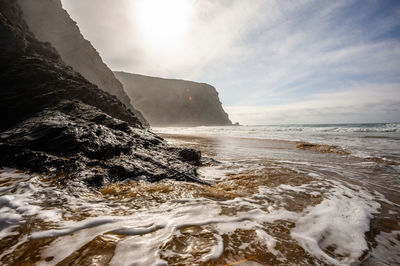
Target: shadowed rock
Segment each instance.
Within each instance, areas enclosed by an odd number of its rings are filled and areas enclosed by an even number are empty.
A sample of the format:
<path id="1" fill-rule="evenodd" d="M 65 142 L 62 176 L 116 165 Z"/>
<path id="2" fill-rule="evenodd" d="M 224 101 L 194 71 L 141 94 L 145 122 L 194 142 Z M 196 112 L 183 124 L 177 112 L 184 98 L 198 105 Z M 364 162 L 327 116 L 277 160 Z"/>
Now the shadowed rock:
<path id="1" fill-rule="evenodd" d="M 110 117 L 96 108 L 77 101 L 63 101 L 55 106 L 46 109 L 11 129 L 0 134 L 0 160 L 3 165 L 42 173 L 62 171 L 87 182 L 91 186 L 99 187 L 107 183 L 129 179 L 138 179 L 152 181 L 156 181 L 166 178 L 185 181 L 201 182 L 196 176 L 196 168 L 192 165 L 199 165 L 201 157 L 199 151 L 176 148 L 171 149 L 163 139 L 149 131 L 128 126 L 127 122 Z"/>
<path id="2" fill-rule="evenodd" d="M 38 40 L 44 42 L 48 42 L 56 49 L 62 60 L 89 81 L 97 86 L 101 89 L 117 97 L 129 109 L 135 114 L 144 126 L 148 126 L 147 122 L 139 111 L 133 107 L 129 98 L 119 80 L 117 80 L 112 72 L 103 61 L 100 55 L 88 40 L 83 37 L 76 23 L 63 8 L 60 0 L 18 0 L 22 10 L 24 19 L 28 26 Z"/>
<path id="3" fill-rule="evenodd" d="M 179 156 L 183 158 L 186 161 L 196 165 L 199 165 L 201 160 L 201 155 L 200 151 L 199 151 L 192 149 L 186 148 L 188 149 L 184 149 L 179 152 Z"/>
<path id="4" fill-rule="evenodd" d="M 76 180 L 83 181 L 91 187 L 99 187 L 108 183 L 126 179 L 156 181 L 166 178 L 185 181 L 204 183 L 196 177 L 196 167 L 201 157 L 193 161 L 181 156 L 182 149 L 170 147 L 164 140 L 142 126 L 140 120 L 115 97 L 99 89 L 63 63 L 55 50 L 47 43 L 41 43 L 35 39 L 24 22 L 18 4 L 13 0 L 0 1 L 0 112 L 3 116 L 0 127 L 0 167 L 13 167 L 41 173 L 63 174 L 66 185 Z"/>

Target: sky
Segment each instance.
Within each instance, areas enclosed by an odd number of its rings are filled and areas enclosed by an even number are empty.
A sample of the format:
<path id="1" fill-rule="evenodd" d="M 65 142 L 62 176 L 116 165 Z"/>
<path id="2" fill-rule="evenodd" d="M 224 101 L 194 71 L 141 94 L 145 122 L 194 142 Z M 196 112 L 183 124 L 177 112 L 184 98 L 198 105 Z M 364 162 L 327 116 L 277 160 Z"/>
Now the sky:
<path id="1" fill-rule="evenodd" d="M 111 69 L 153 76 L 182 79 L 208 83 L 216 87 L 224 108 L 228 113 L 232 121 L 250 125 L 273 124 L 400 122 L 400 1 L 396 0 L 171 0 L 62 0 L 63 6 L 78 24 L 82 33 L 99 52 L 105 62 Z"/>

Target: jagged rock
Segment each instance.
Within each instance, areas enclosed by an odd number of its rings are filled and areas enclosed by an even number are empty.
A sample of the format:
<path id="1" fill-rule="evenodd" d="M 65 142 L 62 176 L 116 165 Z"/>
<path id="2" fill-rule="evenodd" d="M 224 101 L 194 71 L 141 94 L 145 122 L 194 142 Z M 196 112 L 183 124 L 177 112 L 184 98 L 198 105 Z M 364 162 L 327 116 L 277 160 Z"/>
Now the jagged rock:
<path id="1" fill-rule="evenodd" d="M 227 114 L 223 109 L 217 93 L 216 89 L 208 84 L 189 81 L 159 78 L 121 72 L 114 72 L 116 76 L 124 85 L 124 87 L 133 103 L 143 114 L 152 126 L 207 126 L 228 125 L 232 124 Z"/>
<path id="2" fill-rule="evenodd" d="M 167 177 L 178 180 L 201 182 L 196 176 L 196 169 L 193 165 L 200 164 L 201 157 L 200 152 L 190 149 L 184 149 L 174 148 L 173 153 L 165 141 L 150 131 L 131 127 L 125 122 L 106 115 L 98 109 L 78 101 L 63 101 L 55 106 L 46 109 L 9 130 L 0 134 L 0 161 L 10 167 L 45 173 L 54 170 L 72 173 L 68 176 L 79 177 L 91 185 L 98 187 L 106 183 L 130 179 L 145 179 L 149 181 L 157 181 Z M 187 161 L 191 163 L 182 162 Z"/>
<path id="3" fill-rule="evenodd" d="M 199 165 L 201 161 L 201 155 L 200 151 L 188 148 L 184 149 L 183 149 L 179 152 L 179 156 L 183 158 L 186 161 L 191 163 L 195 165 Z"/>
<path id="4" fill-rule="evenodd" d="M 149 126 L 142 113 L 132 106 L 130 99 L 124 90 L 120 81 L 116 79 L 113 73 L 103 61 L 100 55 L 88 40 L 86 40 L 81 33 L 76 23 L 63 8 L 60 0 L 18 0 L 22 10 L 24 18 L 29 28 L 38 40 L 44 42 L 49 42 L 57 51 L 65 63 L 73 68 L 73 70 L 79 72 L 83 77 L 103 90 L 115 96 L 133 112 L 139 119 L 144 126 Z"/>
<path id="5" fill-rule="evenodd" d="M 164 140 L 142 126 L 138 118 L 115 97 L 99 89 L 63 63 L 55 50 L 47 43 L 41 43 L 35 39 L 24 22 L 17 2 L 13 0 L 2 0 L 0 5 L 0 111 L 2 118 L 0 125 L 0 167 L 14 167 L 41 173 L 63 174 L 63 179 L 67 185 L 77 181 L 84 181 L 88 186 L 99 187 L 107 183 L 126 179 L 156 181 L 166 178 L 203 183 L 196 175 L 196 161 L 189 163 L 180 155 L 181 149 L 168 146 Z"/>
<path id="6" fill-rule="evenodd" d="M 337 146 L 334 145 L 318 144 L 303 142 L 301 142 L 297 144 L 296 148 L 300 149 L 313 151 L 317 152 L 328 153 L 332 153 L 344 155 L 349 155 L 349 152 L 346 151 Z"/>

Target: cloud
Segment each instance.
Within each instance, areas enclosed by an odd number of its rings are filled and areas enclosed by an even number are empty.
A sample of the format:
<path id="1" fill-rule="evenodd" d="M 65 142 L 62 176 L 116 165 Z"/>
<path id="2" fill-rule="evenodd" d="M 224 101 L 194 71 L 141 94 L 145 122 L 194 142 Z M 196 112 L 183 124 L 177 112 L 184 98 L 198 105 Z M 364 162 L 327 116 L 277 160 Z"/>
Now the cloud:
<path id="1" fill-rule="evenodd" d="M 82 32 L 94 45 L 99 51 L 106 63 L 113 69 L 119 69 L 136 73 L 144 73 L 150 75 L 183 78 L 201 78 L 202 71 L 215 61 L 221 58 L 229 58 L 239 55 L 235 51 L 235 43 L 243 36 L 253 23 L 262 0 L 254 0 L 249 3 L 245 1 L 219 1 L 207 0 L 197 1 L 187 0 L 192 6 L 193 11 L 190 15 L 185 37 L 173 46 L 158 42 L 157 38 L 148 38 L 150 34 L 158 35 L 156 28 L 148 27 L 155 32 L 143 32 L 138 18 L 137 9 L 144 0 L 138 0 L 134 1 L 126 0 L 115 1 L 95 0 L 76 1 L 70 0 L 62 0 L 63 5 L 69 12 L 73 19 L 77 21 Z M 154 7 L 157 7 L 157 1 L 153 0 L 155 3 Z M 159 0 L 160 4 L 165 0 Z"/>
<path id="2" fill-rule="evenodd" d="M 192 8 L 185 35 L 176 45 L 150 44 L 141 31 L 135 15 L 135 4 L 143 0 L 123 0 L 117 1 L 95 0 L 76 1 L 72 0 L 61 0 L 78 24 L 84 34 L 94 45 L 112 69 L 157 76 L 186 79 L 210 83 L 218 89 L 223 106 L 229 106 L 234 120 L 244 123 L 263 123 L 265 111 L 274 112 L 277 122 L 283 116 L 288 124 L 303 121 L 317 121 L 336 122 L 340 119 L 356 121 L 393 120 L 393 112 L 386 112 L 386 117 L 384 110 L 392 110 L 389 103 L 400 99 L 398 94 L 377 106 L 382 112 L 369 112 L 357 97 L 350 97 L 354 103 L 331 113 L 336 115 L 327 116 L 323 108 L 317 108 L 309 101 L 322 102 L 322 98 L 335 95 L 339 103 L 339 92 L 345 91 L 347 96 L 368 94 L 381 98 L 382 87 L 389 86 L 392 92 L 399 89 L 400 77 L 400 1 L 353 0 L 341 1 L 317 0 L 262 0 L 242 1 L 186 0 Z M 245 110 L 248 106 L 262 110 L 262 114 L 251 116 L 238 114 L 235 110 Z M 279 115 L 278 111 L 292 110 L 302 109 L 303 117 L 285 114 Z M 306 103 L 308 110 L 299 108 Z"/>
<path id="3" fill-rule="evenodd" d="M 346 123 L 363 122 L 367 123 L 376 122 L 398 122 L 400 115 L 400 83 L 395 83 L 391 84 L 372 84 L 365 86 L 358 86 L 342 88 L 336 91 L 317 93 L 310 96 L 310 98 L 295 103 L 270 106 L 237 106 L 225 107 L 233 121 L 246 121 L 246 124 L 269 124 L 292 123 L 296 122 L 301 124 L 314 123 Z"/>
<path id="4" fill-rule="evenodd" d="M 267 30 L 269 24 L 263 24 L 264 30 L 252 43 L 245 44 L 242 49 L 251 51 L 241 63 L 241 68 L 236 68 L 230 74 L 224 73 L 225 77 L 221 79 L 217 78 L 217 83 L 222 85 L 229 79 L 234 78 L 241 81 L 236 83 L 238 93 L 233 96 L 226 95 L 229 106 L 233 102 L 238 105 L 266 105 L 283 98 L 282 103 L 303 97 L 307 97 L 316 90 L 332 89 L 358 80 L 373 81 L 397 81 L 400 67 L 399 39 L 383 39 L 369 40 L 380 33 L 373 33 L 375 28 L 367 29 L 361 25 L 350 22 L 342 14 L 348 7 L 343 4 L 331 6 L 325 2 L 324 6 L 319 4 L 318 12 L 310 11 L 310 3 L 288 12 Z M 369 16 L 368 12 L 363 18 Z"/>

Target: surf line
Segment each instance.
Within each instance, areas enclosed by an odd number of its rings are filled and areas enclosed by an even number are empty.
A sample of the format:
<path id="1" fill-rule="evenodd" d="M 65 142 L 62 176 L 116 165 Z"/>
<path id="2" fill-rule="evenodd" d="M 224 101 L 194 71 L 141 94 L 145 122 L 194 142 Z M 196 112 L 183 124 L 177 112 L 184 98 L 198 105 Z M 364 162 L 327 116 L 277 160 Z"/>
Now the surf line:
<path id="1" fill-rule="evenodd" d="M 258 256 L 253 256 L 246 259 L 240 260 L 236 262 L 228 264 L 223 265 L 226 266 L 236 265 L 240 263 L 248 261 Z"/>

